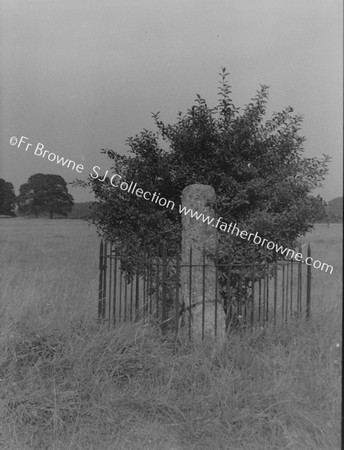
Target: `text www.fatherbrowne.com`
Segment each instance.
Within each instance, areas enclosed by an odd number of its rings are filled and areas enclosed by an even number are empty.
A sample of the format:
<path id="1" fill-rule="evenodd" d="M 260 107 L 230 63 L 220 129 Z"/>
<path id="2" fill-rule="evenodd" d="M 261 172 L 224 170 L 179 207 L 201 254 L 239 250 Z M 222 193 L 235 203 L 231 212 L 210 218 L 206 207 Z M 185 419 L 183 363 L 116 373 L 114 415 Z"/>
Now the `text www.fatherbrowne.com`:
<path id="1" fill-rule="evenodd" d="M 315 268 L 332 274 L 333 270 L 333 266 L 311 258 L 310 256 L 304 259 L 302 253 L 295 252 L 295 250 L 276 244 L 276 243 L 260 237 L 258 233 L 249 233 L 243 229 L 241 232 L 236 223 L 225 223 L 220 216 L 215 223 L 215 218 L 207 216 L 197 211 L 194 211 L 190 208 L 188 209 L 179 205 L 179 213 L 194 218 L 214 227 L 219 229 L 224 232 L 235 234 L 241 238 L 250 241 L 251 237 L 253 243 L 261 246 L 266 245 L 267 250 L 271 250 L 275 249 L 276 253 L 280 253 L 281 255 L 293 258 L 298 262 L 302 262 Z"/>
<path id="2" fill-rule="evenodd" d="M 179 204 L 179 213 L 202 221 L 202 222 L 219 229 L 224 232 L 235 234 L 241 238 L 250 241 L 251 237 L 254 244 L 262 246 L 266 244 L 267 249 L 271 250 L 275 249 L 276 253 L 289 257 L 313 267 L 332 274 L 333 270 L 333 266 L 314 259 L 309 256 L 303 260 L 303 255 L 292 249 L 284 247 L 259 236 L 257 232 L 255 234 L 239 229 L 236 224 L 223 222 L 221 216 L 214 224 L 215 219 L 193 210 L 191 208 L 187 209 Z M 161 193 L 146 191 L 137 187 L 137 183 L 128 183 L 122 180 L 122 176 L 116 173 L 109 176 L 109 171 L 108 169 L 103 177 L 99 179 L 100 166 L 94 166 L 90 175 L 92 179 L 97 179 L 101 182 L 109 181 L 112 186 L 132 194 L 163 207 L 173 210 L 175 209 L 175 203 L 171 200 L 161 197 Z M 24 136 L 18 137 L 12 136 L 9 141 L 11 147 L 21 148 L 22 144 L 25 151 L 32 150 L 34 155 L 44 158 L 46 157 L 50 162 L 54 162 L 67 168 L 80 173 L 84 172 L 84 166 L 80 163 L 78 164 L 74 161 L 56 154 L 46 149 L 42 143 L 37 143 L 36 146 L 28 142 L 28 138 Z"/>

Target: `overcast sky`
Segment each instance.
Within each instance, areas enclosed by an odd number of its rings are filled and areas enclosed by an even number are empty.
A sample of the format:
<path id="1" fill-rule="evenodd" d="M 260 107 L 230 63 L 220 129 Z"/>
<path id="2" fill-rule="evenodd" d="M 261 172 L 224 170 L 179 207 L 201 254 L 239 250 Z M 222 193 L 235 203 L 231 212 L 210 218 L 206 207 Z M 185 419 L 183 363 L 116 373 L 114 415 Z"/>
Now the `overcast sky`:
<path id="1" fill-rule="evenodd" d="M 49 151 L 84 164 L 85 170 L 79 177 L 85 179 L 94 165 L 100 165 L 104 171 L 111 165 L 99 151 L 103 147 L 126 152 L 125 140 L 145 128 L 154 130 L 151 112 L 160 111 L 163 121 L 174 121 L 178 112 L 191 108 L 197 92 L 204 97 L 210 106 L 215 106 L 220 69 L 224 65 L 230 73 L 230 81 L 236 106 L 242 106 L 250 101 L 261 83 L 270 86 L 269 114 L 291 104 L 295 112 L 304 114 L 305 156 L 320 156 L 323 152 L 331 156 L 330 173 L 320 193 L 327 201 L 342 194 L 342 138 L 343 116 L 342 70 L 343 64 L 342 31 L 342 0 L 51 0 L 0 0 L 0 60 L 1 64 L 0 145 L 0 177 L 12 182 L 17 190 L 34 173 L 57 173 L 71 182 L 76 176 L 75 172 L 33 154 L 32 150 L 40 141 Z M 32 145 L 26 153 L 23 145 L 19 148 L 8 143 L 12 136 L 26 136 Z M 86 191 L 69 189 L 77 202 L 91 199 Z"/>

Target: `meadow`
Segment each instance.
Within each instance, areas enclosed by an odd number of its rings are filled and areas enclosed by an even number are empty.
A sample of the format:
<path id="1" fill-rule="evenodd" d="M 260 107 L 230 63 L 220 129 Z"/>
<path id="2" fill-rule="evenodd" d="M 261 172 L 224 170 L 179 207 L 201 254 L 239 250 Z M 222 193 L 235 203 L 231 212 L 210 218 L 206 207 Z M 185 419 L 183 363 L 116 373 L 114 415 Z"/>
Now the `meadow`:
<path id="1" fill-rule="evenodd" d="M 82 220 L 16 219 L 0 219 L 0 448 L 8 449 L 187 450 L 249 450 L 253 449 L 332 450 L 340 448 L 342 322 L 342 224 L 318 225 L 312 233 L 301 239 L 301 243 L 311 241 L 314 258 L 334 266 L 333 274 L 313 270 L 312 297 L 312 316 L 309 322 L 295 321 L 286 328 L 258 330 L 241 336 L 232 334 L 222 346 L 210 342 L 192 343 L 177 347 L 162 339 L 154 324 L 127 324 L 111 329 L 96 322 L 99 239 L 94 228 Z"/>

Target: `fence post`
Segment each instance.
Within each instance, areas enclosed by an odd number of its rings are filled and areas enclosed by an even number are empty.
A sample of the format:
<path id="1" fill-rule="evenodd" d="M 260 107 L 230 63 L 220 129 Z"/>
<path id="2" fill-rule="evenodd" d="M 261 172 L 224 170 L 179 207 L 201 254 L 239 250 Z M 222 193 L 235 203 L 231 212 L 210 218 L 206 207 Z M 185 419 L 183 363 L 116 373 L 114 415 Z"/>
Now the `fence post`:
<path id="1" fill-rule="evenodd" d="M 306 305 L 306 320 L 309 320 L 310 316 L 311 300 L 311 265 L 307 265 L 307 286 Z M 307 257 L 310 258 L 311 256 L 311 249 L 310 244 L 308 244 Z"/>
<path id="2" fill-rule="evenodd" d="M 166 321 L 167 317 L 166 310 L 166 299 L 167 275 L 166 271 L 167 267 L 167 256 L 166 247 L 164 243 L 163 245 L 162 260 L 162 294 L 161 315 L 161 324 L 162 334 L 166 334 Z"/>
<path id="3" fill-rule="evenodd" d="M 268 325 L 269 319 L 269 270 L 270 266 L 267 260 L 267 251 L 265 246 L 264 250 L 265 266 L 265 270 L 266 288 L 266 322 Z"/>
<path id="4" fill-rule="evenodd" d="M 252 277 L 251 281 L 252 285 L 252 291 L 251 296 L 252 294 L 251 309 L 251 315 L 250 319 L 251 325 L 251 330 L 253 330 L 254 324 L 254 320 L 255 314 L 254 316 L 255 300 L 255 273 L 254 269 L 255 269 L 254 263 L 255 259 L 255 250 L 256 249 L 252 248 L 252 253 L 253 257 L 252 260 L 252 264 L 251 269 L 252 267 L 252 272 L 251 277 Z"/>
<path id="5" fill-rule="evenodd" d="M 277 296 L 278 278 L 278 256 L 276 251 L 275 256 L 275 269 L 274 288 L 274 326 L 276 326 L 277 308 Z"/>
<path id="6" fill-rule="evenodd" d="M 300 319 L 302 316 L 302 270 L 302 260 L 298 262 L 298 289 L 297 293 L 298 297 L 297 304 L 297 317 Z M 302 247 L 300 243 L 299 248 L 299 253 L 302 254 Z"/>
<path id="7" fill-rule="evenodd" d="M 118 254 L 118 250 L 116 246 L 114 256 L 115 256 L 114 265 L 114 280 L 113 297 L 112 302 L 113 300 L 113 325 L 115 325 L 116 321 L 116 317 L 117 311 L 116 307 L 117 295 L 117 278 Z"/>
<path id="8" fill-rule="evenodd" d="M 205 278 L 206 262 L 205 251 L 205 247 L 203 247 L 202 269 L 202 341 L 204 338 L 205 318 Z"/>
<path id="9" fill-rule="evenodd" d="M 179 245 L 177 245 L 176 252 L 176 284 L 175 305 L 175 331 L 176 337 L 177 337 L 179 330 L 179 293 L 180 273 L 180 249 Z"/>
<path id="10" fill-rule="evenodd" d="M 224 313 L 222 310 L 222 316 L 218 310 L 218 247 L 216 247 L 215 260 L 215 298 L 214 325 L 214 334 L 216 338 L 218 335 L 218 316 L 220 316 L 220 318 L 224 319 Z M 221 322 L 222 328 L 221 332 L 222 331 L 221 335 L 222 337 L 225 331 L 225 320 L 222 320 Z"/>
<path id="11" fill-rule="evenodd" d="M 160 289 L 160 256 L 158 242 L 156 245 L 156 316 L 157 320 L 159 320 L 160 314 L 160 297 L 159 293 Z"/>
<path id="12" fill-rule="evenodd" d="M 225 331 L 227 332 L 229 327 L 232 322 L 233 316 L 233 306 L 231 300 L 231 287 L 230 283 L 231 279 L 231 266 L 230 263 L 228 267 L 227 278 L 227 289 L 226 310 L 226 314 Z"/>
<path id="13" fill-rule="evenodd" d="M 110 243 L 109 250 L 109 282 L 108 287 L 109 285 L 108 298 L 108 303 L 107 307 L 108 311 L 108 325 L 110 329 L 111 323 L 111 318 L 112 320 L 111 314 L 112 310 L 111 312 L 112 302 L 111 304 L 112 284 L 112 260 L 113 248 L 112 243 Z"/>
<path id="14" fill-rule="evenodd" d="M 191 341 L 192 331 L 191 332 L 192 324 L 192 276 L 192 248 L 190 245 L 189 262 L 189 304 L 188 308 L 187 308 L 189 312 L 188 317 L 188 321 L 189 331 L 188 329 L 189 334 L 189 338 Z"/>
<path id="15" fill-rule="evenodd" d="M 100 243 L 99 258 L 99 275 L 98 304 L 98 320 L 100 321 L 103 317 L 103 304 L 105 300 L 103 288 L 103 275 L 104 267 L 103 260 L 104 244 L 102 238 Z"/>
<path id="16" fill-rule="evenodd" d="M 291 277 L 290 292 L 290 316 L 293 317 L 293 306 L 294 308 L 293 301 L 293 275 L 294 259 L 291 259 L 290 266 Z"/>
<path id="17" fill-rule="evenodd" d="M 135 299 L 135 321 L 138 321 L 139 319 L 139 266 L 137 266 L 136 269 L 136 280 Z"/>
<path id="18" fill-rule="evenodd" d="M 107 285 L 107 266 L 108 246 L 108 241 L 105 240 L 104 248 L 103 265 L 103 293 L 102 312 L 102 318 L 105 319 L 106 315 L 106 305 Z"/>
<path id="19" fill-rule="evenodd" d="M 122 268 L 123 254 L 123 249 L 121 246 L 120 250 L 119 255 L 120 268 L 119 266 L 119 295 L 118 314 L 118 320 L 120 324 L 122 321 L 122 296 L 123 276 Z"/>

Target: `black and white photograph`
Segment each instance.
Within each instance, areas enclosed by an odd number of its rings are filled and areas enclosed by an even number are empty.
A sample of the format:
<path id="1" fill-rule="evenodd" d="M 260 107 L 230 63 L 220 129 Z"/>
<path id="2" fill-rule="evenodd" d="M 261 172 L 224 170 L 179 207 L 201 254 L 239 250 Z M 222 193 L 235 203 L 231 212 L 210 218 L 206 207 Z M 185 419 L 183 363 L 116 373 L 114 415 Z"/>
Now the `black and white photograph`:
<path id="1" fill-rule="evenodd" d="M 0 0 L 0 450 L 336 450 L 342 448 L 342 399 L 343 83 L 343 2 L 339 0 Z"/>

